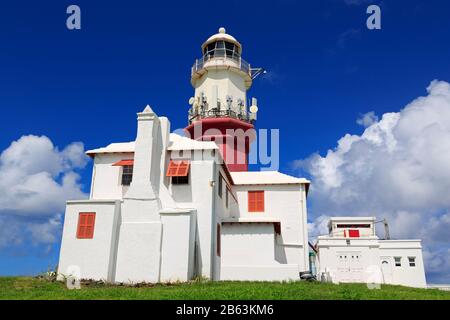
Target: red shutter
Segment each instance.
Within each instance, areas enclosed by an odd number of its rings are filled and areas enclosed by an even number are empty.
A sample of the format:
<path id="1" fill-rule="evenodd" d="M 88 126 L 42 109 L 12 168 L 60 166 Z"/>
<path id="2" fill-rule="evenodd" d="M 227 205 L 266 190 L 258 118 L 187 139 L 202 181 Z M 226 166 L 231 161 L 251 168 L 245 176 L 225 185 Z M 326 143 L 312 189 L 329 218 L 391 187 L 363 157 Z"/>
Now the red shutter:
<path id="1" fill-rule="evenodd" d="M 134 164 L 134 159 L 128 159 L 126 160 L 121 160 L 113 164 L 112 166 L 133 166 Z"/>
<path id="2" fill-rule="evenodd" d="M 184 177 L 188 175 L 190 166 L 190 161 L 186 160 L 179 161 L 171 160 L 170 161 L 166 176 L 169 177 Z"/>
<path id="3" fill-rule="evenodd" d="M 77 238 L 80 239 L 92 239 L 93 237 L 94 232 L 95 220 L 96 213 L 79 213 L 78 225 L 77 230 Z"/>
<path id="4" fill-rule="evenodd" d="M 249 191 L 248 194 L 248 211 L 251 212 L 264 212 L 265 210 L 264 197 L 264 191 Z"/>

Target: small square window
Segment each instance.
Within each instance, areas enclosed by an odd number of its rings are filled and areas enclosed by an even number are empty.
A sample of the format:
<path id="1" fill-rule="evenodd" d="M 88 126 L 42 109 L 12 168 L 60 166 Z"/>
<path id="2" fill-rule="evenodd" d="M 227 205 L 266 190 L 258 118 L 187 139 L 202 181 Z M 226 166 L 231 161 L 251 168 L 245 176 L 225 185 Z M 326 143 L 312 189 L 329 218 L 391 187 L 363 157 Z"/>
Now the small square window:
<path id="1" fill-rule="evenodd" d="M 176 185 L 189 184 L 189 176 L 173 176 L 172 179 L 172 184 Z"/>
<path id="2" fill-rule="evenodd" d="M 408 257 L 409 265 L 411 267 L 415 267 L 416 265 L 415 257 Z"/>
<path id="3" fill-rule="evenodd" d="M 397 267 L 401 267 L 401 257 L 394 257 L 395 262 L 395 266 Z"/>

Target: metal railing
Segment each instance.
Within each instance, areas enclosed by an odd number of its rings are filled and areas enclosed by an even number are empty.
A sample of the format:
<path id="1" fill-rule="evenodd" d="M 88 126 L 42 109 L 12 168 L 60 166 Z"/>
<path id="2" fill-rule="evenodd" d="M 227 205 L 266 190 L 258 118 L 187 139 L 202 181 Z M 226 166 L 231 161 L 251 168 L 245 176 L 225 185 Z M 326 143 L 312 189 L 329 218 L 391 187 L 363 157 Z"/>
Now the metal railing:
<path id="1" fill-rule="evenodd" d="M 192 107 L 189 111 L 189 124 L 190 124 L 194 121 L 206 118 L 215 118 L 228 117 L 238 119 L 249 123 L 252 121 L 250 118 L 249 114 L 246 112 L 237 112 L 229 109 L 227 110 L 213 109 L 209 110 L 205 110 L 197 112 L 193 112 L 193 111 Z"/>
<path id="2" fill-rule="evenodd" d="M 202 58 L 196 60 L 191 70 L 191 74 L 193 74 L 200 70 L 204 68 L 204 66 L 208 61 L 217 60 L 225 60 L 234 61 L 239 69 L 251 76 L 251 69 L 250 64 L 243 59 L 236 53 L 232 51 L 225 49 L 216 49 L 205 54 Z"/>

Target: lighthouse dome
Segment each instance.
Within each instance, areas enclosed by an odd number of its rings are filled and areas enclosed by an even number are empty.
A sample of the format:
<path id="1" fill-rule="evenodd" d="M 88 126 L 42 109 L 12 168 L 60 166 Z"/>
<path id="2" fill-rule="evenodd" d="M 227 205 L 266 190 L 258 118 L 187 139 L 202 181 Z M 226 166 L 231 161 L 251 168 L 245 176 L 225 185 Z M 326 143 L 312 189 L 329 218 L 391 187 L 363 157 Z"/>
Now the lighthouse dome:
<path id="1" fill-rule="evenodd" d="M 226 29 L 222 27 L 218 29 L 218 33 L 215 34 L 208 38 L 202 45 L 202 49 L 203 53 L 204 53 L 211 50 L 207 48 L 212 49 L 212 47 L 217 47 L 217 43 L 221 44 L 222 42 L 228 48 L 232 48 L 232 46 L 234 47 L 236 52 L 240 54 L 241 54 L 242 50 L 242 47 L 240 43 L 232 36 L 226 33 Z"/>

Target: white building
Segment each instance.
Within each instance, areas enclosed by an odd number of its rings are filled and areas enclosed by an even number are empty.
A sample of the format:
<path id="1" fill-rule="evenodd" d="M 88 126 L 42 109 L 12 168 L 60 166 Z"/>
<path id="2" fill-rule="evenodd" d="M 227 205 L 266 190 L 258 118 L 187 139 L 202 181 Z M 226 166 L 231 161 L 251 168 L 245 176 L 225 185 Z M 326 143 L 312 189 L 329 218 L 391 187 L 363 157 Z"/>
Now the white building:
<path id="1" fill-rule="evenodd" d="M 138 116 L 137 135 L 135 142 L 113 143 L 106 147 L 88 151 L 94 162 L 90 198 L 86 200 L 67 201 L 59 265 L 60 277 L 75 274 L 84 279 L 100 279 L 112 282 L 151 282 L 186 281 L 198 276 L 216 280 L 297 280 L 301 272 L 309 271 L 309 259 L 306 202 L 309 181 L 276 172 L 247 172 L 249 146 L 254 137 L 253 128 L 257 110 L 255 98 L 250 109 L 251 113 L 247 112 L 247 92 L 260 69 L 254 69 L 241 58 L 242 46 L 221 27 L 218 34 L 209 38 L 202 46 L 204 56 L 193 65 L 191 82 L 195 89 L 195 96 L 190 99 L 189 124 L 186 130 L 193 139 L 170 133 L 170 121 L 166 118 L 157 116 L 148 105 Z M 246 134 L 230 138 L 229 129 L 241 130 Z"/>
<path id="2" fill-rule="evenodd" d="M 348 282 L 381 283 L 425 288 L 426 284 L 422 253 L 421 240 L 380 240 L 375 233 L 375 217 L 336 217 L 329 220 L 329 235 L 319 236 L 316 244 L 317 256 L 316 265 L 318 278 L 325 281 L 331 281 L 335 283 Z"/>
<path id="3" fill-rule="evenodd" d="M 202 45 L 203 56 L 192 66 L 191 81 L 196 93 L 190 100 L 189 119 L 185 137 L 171 133 L 169 119 L 157 116 L 148 105 L 138 116 L 136 141 L 113 144 L 86 152 L 94 161 L 90 196 L 88 200 L 67 201 L 59 265 L 59 277 L 75 275 L 83 279 L 104 280 L 110 282 L 155 282 L 186 281 L 198 276 L 214 280 L 298 280 L 301 273 L 310 271 L 306 203 L 309 181 L 276 172 L 248 172 L 248 156 L 251 143 L 255 137 L 253 129 L 258 109 L 254 97 L 250 108 L 247 104 L 247 92 L 253 80 L 263 70 L 252 67 L 241 58 L 242 45 L 222 28 Z M 337 282 L 358 282 L 371 280 L 364 271 L 371 266 L 381 266 L 384 282 L 422 287 L 425 283 L 420 240 L 396 241 L 379 240 L 375 235 L 373 218 L 333 218 L 330 223 L 330 235 L 318 238 L 318 277 Z"/>

